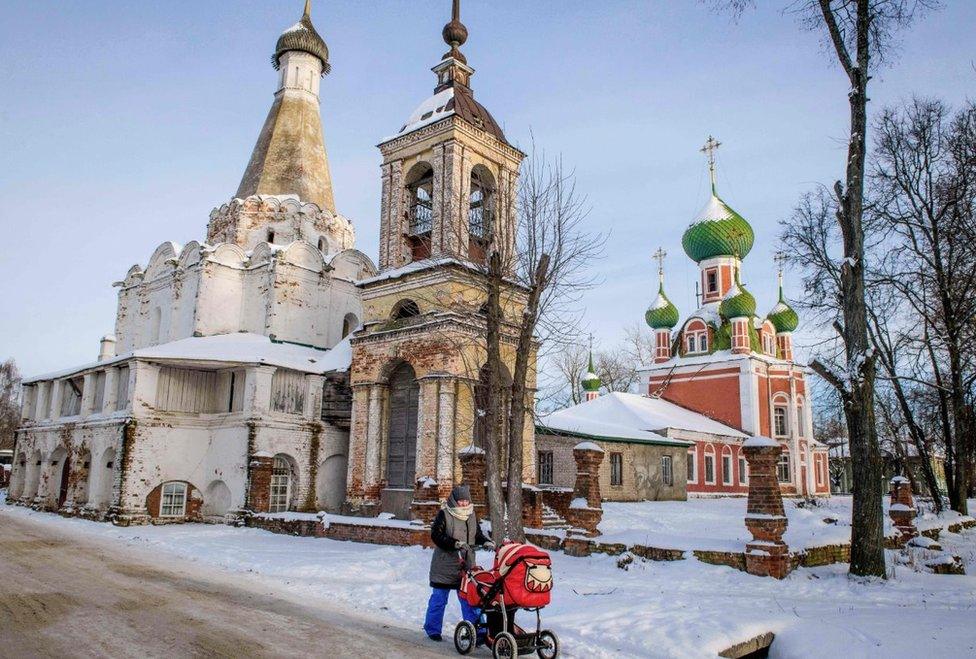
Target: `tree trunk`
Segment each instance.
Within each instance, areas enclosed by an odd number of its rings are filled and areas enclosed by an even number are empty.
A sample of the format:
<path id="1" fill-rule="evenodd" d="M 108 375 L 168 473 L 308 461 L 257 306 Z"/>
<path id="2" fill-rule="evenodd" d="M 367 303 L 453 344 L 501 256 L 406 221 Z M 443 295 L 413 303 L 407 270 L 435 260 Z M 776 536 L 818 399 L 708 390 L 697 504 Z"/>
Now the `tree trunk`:
<path id="1" fill-rule="evenodd" d="M 496 250 L 490 254 L 486 281 L 487 287 L 486 339 L 488 379 L 487 411 L 485 409 L 485 420 L 487 429 L 485 450 L 488 506 L 492 529 L 492 540 L 499 545 L 505 538 L 505 501 L 501 481 L 500 447 L 502 439 L 499 432 L 499 423 L 501 419 L 501 375 L 500 332 L 501 320 L 500 293 L 503 276 L 500 256 Z"/>
<path id="2" fill-rule="evenodd" d="M 874 357 L 868 341 L 864 275 L 864 234 L 862 221 L 867 127 L 866 114 L 871 10 L 869 0 L 857 0 L 856 41 L 856 61 L 852 63 L 829 0 L 820 0 L 821 10 L 840 61 L 852 85 L 848 94 L 850 110 L 850 130 L 845 187 L 838 181 L 835 187 L 838 203 L 837 219 L 843 236 L 844 263 L 841 268 L 840 282 L 843 317 L 843 337 L 846 351 L 848 392 L 844 407 L 851 453 L 853 476 L 853 505 L 850 574 L 886 577 L 884 543 L 882 466 L 874 415 Z"/>
<path id="3" fill-rule="evenodd" d="M 527 379 L 534 333 L 538 317 L 540 300 L 548 274 L 550 258 L 547 254 L 542 254 L 535 270 L 525 311 L 522 316 L 517 345 L 511 397 L 508 430 L 508 530 L 510 538 L 523 543 L 525 539 L 522 516 L 523 505 L 521 485 L 523 481 L 522 474 L 524 462 L 523 447 L 528 392 Z"/>

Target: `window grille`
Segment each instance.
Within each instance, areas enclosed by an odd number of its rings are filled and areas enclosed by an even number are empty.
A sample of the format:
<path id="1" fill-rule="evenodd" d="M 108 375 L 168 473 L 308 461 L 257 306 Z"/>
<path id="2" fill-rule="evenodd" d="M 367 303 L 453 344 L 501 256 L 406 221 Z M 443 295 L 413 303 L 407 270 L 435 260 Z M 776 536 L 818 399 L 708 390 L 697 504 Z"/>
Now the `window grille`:
<path id="1" fill-rule="evenodd" d="M 185 515 L 187 487 L 185 483 L 179 482 L 172 482 L 163 484 L 160 506 L 160 517 L 180 517 Z"/>
<path id="2" fill-rule="evenodd" d="M 621 486 L 623 479 L 623 470 L 622 453 L 611 453 L 610 457 L 611 475 L 611 486 Z"/>
<path id="3" fill-rule="evenodd" d="M 551 485 L 554 483 L 553 462 L 553 451 L 538 451 L 538 483 L 541 485 Z"/>
<path id="4" fill-rule="evenodd" d="M 291 492 L 291 468 L 289 462 L 284 457 L 274 457 L 273 468 L 270 488 L 269 507 L 269 512 L 275 513 L 288 511 Z"/>
<path id="5" fill-rule="evenodd" d="M 662 456 L 661 461 L 662 482 L 667 486 L 674 486 L 673 464 L 673 460 L 671 456 Z"/>
<path id="6" fill-rule="evenodd" d="M 433 222 L 432 201 L 431 195 L 425 187 L 417 187 L 414 192 L 414 199 L 410 209 L 409 222 L 409 231 L 410 235 L 419 236 L 424 236 L 430 234 Z"/>

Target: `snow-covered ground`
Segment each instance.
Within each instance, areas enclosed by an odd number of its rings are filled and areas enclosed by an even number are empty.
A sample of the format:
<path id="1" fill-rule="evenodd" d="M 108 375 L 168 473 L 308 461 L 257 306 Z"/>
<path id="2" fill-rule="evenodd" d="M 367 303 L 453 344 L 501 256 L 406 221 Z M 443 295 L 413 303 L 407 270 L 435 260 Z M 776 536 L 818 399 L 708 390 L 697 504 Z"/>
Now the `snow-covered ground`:
<path id="1" fill-rule="evenodd" d="M 768 630 L 777 634 L 770 656 L 925 657 L 959 657 L 976 655 L 976 576 L 941 576 L 917 573 L 899 565 L 887 582 L 850 580 L 843 565 L 794 571 L 784 582 L 753 577 L 730 568 L 707 565 L 693 559 L 674 562 L 633 562 L 626 572 L 617 567 L 617 559 L 603 555 L 576 559 L 554 552 L 554 603 L 542 612 L 544 623 L 560 635 L 566 657 L 668 656 L 673 657 L 711 657 L 722 648 Z M 0 516 L 15 516 L 85 538 L 123 544 L 151 555 L 158 553 L 245 574 L 270 588 L 325 599 L 377 617 L 381 623 L 415 628 L 421 643 L 420 625 L 429 590 L 426 582 L 431 551 L 415 547 L 399 548 L 277 535 L 258 530 L 194 524 L 121 528 L 3 505 L 0 499 Z M 724 521 L 722 509 L 745 505 L 741 500 L 691 500 L 681 515 L 680 505 L 637 504 L 634 514 L 641 522 L 658 524 L 649 533 L 679 533 L 677 520 L 709 530 L 698 537 L 728 540 L 735 523 Z M 942 536 L 943 547 L 963 556 L 968 573 L 976 575 L 976 529 Z M 625 513 L 611 506 L 606 523 L 623 529 Z M 447 614 L 446 633 L 460 614 L 453 600 Z M 828 509 L 843 512 L 845 499 L 837 497 Z M 800 521 L 808 511 L 789 516 Z"/>
<path id="2" fill-rule="evenodd" d="M 634 503 L 604 503 L 604 516 L 599 528 L 603 534 L 598 540 L 609 543 L 639 544 L 656 547 L 686 550 L 741 551 L 751 537 L 744 525 L 747 501 L 745 497 L 735 498 L 691 498 L 686 501 L 669 501 Z M 785 499 L 784 506 L 789 522 L 784 540 L 794 550 L 850 541 L 851 496 L 835 496 L 828 499 L 821 499 L 813 506 L 794 499 Z M 929 514 L 918 522 L 919 528 L 938 526 L 958 518 L 958 514 L 948 510 L 941 519 Z M 888 497 L 884 502 L 887 535 L 893 532 L 887 515 Z"/>

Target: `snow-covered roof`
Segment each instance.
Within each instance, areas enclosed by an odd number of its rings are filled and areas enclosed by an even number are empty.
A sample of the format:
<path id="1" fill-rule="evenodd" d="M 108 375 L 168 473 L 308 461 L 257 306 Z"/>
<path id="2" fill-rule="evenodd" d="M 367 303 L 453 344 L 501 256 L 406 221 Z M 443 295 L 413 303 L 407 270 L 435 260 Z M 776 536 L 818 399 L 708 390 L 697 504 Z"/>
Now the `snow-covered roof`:
<path id="1" fill-rule="evenodd" d="M 387 141 L 406 134 L 447 117 L 455 114 L 454 104 L 449 102 L 454 99 L 454 87 L 449 87 L 428 98 L 417 107 L 397 134 L 383 140 Z"/>
<path id="2" fill-rule="evenodd" d="M 721 325 L 722 320 L 719 311 L 720 302 L 711 302 L 702 305 L 700 308 L 693 313 L 689 315 L 687 320 L 691 320 L 693 318 L 699 318 L 712 325 L 717 326 Z"/>
<path id="3" fill-rule="evenodd" d="M 93 362 L 73 368 L 25 379 L 25 383 L 54 379 L 91 369 L 136 358 L 155 361 L 214 362 L 233 364 L 262 364 L 317 374 L 335 371 L 347 371 L 351 363 L 352 354 L 349 336 L 330 349 L 325 350 L 288 343 L 273 341 L 268 336 L 251 333 L 232 333 L 217 335 L 186 338 L 125 353 L 108 360 Z"/>
<path id="4" fill-rule="evenodd" d="M 745 433 L 693 411 L 665 400 L 631 393 L 613 392 L 606 395 L 541 417 L 538 424 L 542 429 L 584 437 L 625 440 L 658 444 L 691 445 L 688 441 L 666 437 L 663 433 L 668 429 L 707 433 L 729 437 L 748 438 Z"/>
<path id="5" fill-rule="evenodd" d="M 392 280 L 406 275 L 415 272 L 440 266 L 452 264 L 462 266 L 466 265 L 459 260 L 452 258 L 439 258 L 435 259 L 425 259 L 412 262 L 398 268 L 390 269 L 382 272 L 375 276 L 358 281 L 356 284 L 360 286 L 385 280 Z"/>

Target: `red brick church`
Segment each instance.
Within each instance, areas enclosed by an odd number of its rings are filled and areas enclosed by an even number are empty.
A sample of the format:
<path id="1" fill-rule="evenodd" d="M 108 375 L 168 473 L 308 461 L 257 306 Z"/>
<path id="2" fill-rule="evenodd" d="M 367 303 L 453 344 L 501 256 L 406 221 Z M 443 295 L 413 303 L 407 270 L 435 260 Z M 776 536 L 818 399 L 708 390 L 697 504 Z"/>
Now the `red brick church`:
<path id="1" fill-rule="evenodd" d="M 792 337 L 800 319 L 784 298 L 780 273 L 778 300 L 765 316 L 757 315 L 757 302 L 743 283 L 742 264 L 754 244 L 754 231 L 748 222 L 716 194 L 713 152 L 718 145 L 711 137 L 703 150 L 709 155 L 712 186 L 709 201 L 686 230 L 681 241 L 684 251 L 700 268 L 701 305 L 679 324 L 679 311 L 665 294 L 663 279 L 663 252 L 658 251 L 660 285 L 658 294 L 644 317 L 654 333 L 654 363 L 641 370 L 641 388 L 649 397 L 665 399 L 751 435 L 778 439 L 783 449 L 777 471 L 783 494 L 808 495 L 830 495 L 826 447 L 812 438 L 811 400 L 806 380 L 809 368 L 794 361 Z M 731 437 L 720 441 L 700 440 L 688 451 L 688 493 L 745 494 L 748 490 L 748 475 L 740 440 Z"/>

